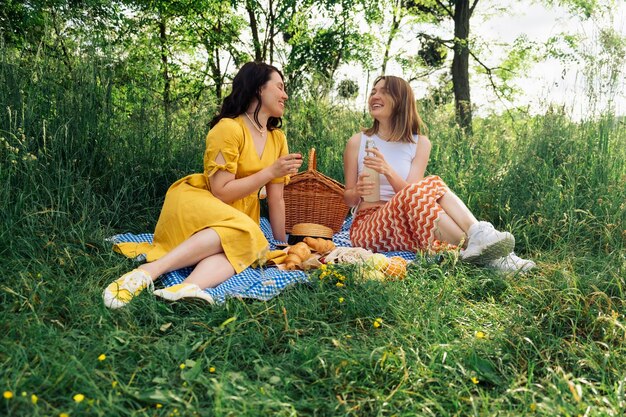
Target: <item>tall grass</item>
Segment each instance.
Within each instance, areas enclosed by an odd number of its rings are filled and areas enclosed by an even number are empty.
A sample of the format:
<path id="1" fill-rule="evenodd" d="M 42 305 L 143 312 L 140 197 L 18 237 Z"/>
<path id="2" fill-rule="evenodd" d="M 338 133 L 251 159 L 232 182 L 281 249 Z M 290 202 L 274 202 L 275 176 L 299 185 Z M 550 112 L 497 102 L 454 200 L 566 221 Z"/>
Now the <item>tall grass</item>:
<path id="1" fill-rule="evenodd" d="M 230 300 L 223 306 L 207 307 L 190 304 L 165 304 L 144 293 L 121 311 L 107 311 L 100 299 L 103 287 L 133 265 L 112 252 L 104 238 L 114 233 L 152 231 L 166 189 L 177 178 L 200 170 L 208 119 L 214 110 L 209 97 L 179 109 L 166 132 L 158 95 L 135 81 L 124 81 L 95 59 L 74 69 L 70 77 L 52 58 L 29 58 L 0 47 L 0 269 L 3 279 L 0 288 L 0 384 L 15 397 L 0 400 L 1 413 L 13 416 L 97 415 L 106 416 L 321 415 L 379 416 L 390 415 L 622 415 L 626 409 L 624 391 L 626 362 L 624 188 L 626 182 L 624 121 L 610 116 L 574 124 L 563 114 L 495 116 L 477 120 L 473 138 L 463 138 L 453 125 L 453 116 L 442 107 L 423 111 L 434 147 L 428 172 L 440 175 L 478 215 L 516 233 L 519 252 L 538 261 L 539 270 L 524 276 L 509 277 L 458 263 L 454 257 L 445 257 L 440 265 L 417 259 L 404 282 L 362 282 L 347 268 L 347 286 L 340 288 L 312 274 L 311 285 L 293 288 L 269 302 Z M 342 180 L 341 155 L 346 140 L 368 121 L 364 115 L 330 103 L 303 102 L 293 98 L 284 124 L 292 149 L 303 152 L 316 146 L 320 171 Z M 86 396 L 82 403 L 72 399 L 77 393 Z M 380 329 L 372 324 L 381 317 Z"/>

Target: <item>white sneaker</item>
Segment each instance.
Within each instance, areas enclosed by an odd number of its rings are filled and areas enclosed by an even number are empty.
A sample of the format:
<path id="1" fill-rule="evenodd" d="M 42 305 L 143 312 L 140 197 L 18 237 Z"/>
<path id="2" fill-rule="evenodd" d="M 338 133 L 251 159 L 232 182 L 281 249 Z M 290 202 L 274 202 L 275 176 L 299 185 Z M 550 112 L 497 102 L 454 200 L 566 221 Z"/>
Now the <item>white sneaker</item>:
<path id="1" fill-rule="evenodd" d="M 502 257 L 506 256 L 513 251 L 515 244 L 515 240 L 512 234 L 505 232 L 501 232 L 496 230 L 491 223 L 481 221 L 471 226 L 468 232 L 468 244 L 466 249 L 460 251 L 461 259 L 466 262 L 477 264 L 485 264 Z"/>
<path id="2" fill-rule="evenodd" d="M 213 305 L 214 301 L 213 298 L 207 293 L 202 290 L 198 285 L 190 283 L 182 283 L 154 291 L 154 295 L 170 301 L 176 301 L 185 298 L 190 298 L 201 299 Z"/>
<path id="3" fill-rule="evenodd" d="M 536 264 L 532 261 L 523 259 L 517 256 L 512 252 L 507 256 L 489 262 L 485 265 L 503 272 L 510 273 L 517 273 L 515 272 L 523 273 L 527 272 L 531 269 L 536 267 Z"/>
<path id="4" fill-rule="evenodd" d="M 112 309 L 116 309 L 126 305 L 145 288 L 153 291 L 153 281 L 148 272 L 138 268 L 123 275 L 118 279 L 107 286 L 103 293 L 103 298 L 105 306 Z"/>

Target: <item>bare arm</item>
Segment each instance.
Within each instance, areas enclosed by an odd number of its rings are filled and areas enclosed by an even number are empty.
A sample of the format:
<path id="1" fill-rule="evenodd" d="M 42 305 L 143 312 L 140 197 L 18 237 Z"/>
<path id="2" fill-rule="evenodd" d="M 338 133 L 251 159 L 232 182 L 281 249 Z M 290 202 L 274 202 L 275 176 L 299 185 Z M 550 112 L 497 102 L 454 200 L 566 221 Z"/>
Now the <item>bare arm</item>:
<path id="1" fill-rule="evenodd" d="M 417 144 L 415 157 L 413 159 L 409 173 L 406 180 L 399 175 L 392 167 L 393 161 L 390 163 L 386 161 L 383 154 L 376 148 L 370 149 L 364 159 L 364 165 L 373 169 L 385 176 L 395 192 L 397 193 L 409 184 L 423 179 L 429 158 L 431 147 L 430 142 L 426 136 L 421 136 Z"/>
<path id="2" fill-rule="evenodd" d="M 269 211 L 269 217 L 273 235 L 275 239 L 282 242 L 286 241 L 285 218 L 285 204 L 283 196 L 284 184 L 280 183 L 268 183 L 266 186 Z"/>
<path id="3" fill-rule="evenodd" d="M 412 163 L 407 180 L 408 183 L 414 183 L 419 181 L 424 178 L 425 171 L 428 163 L 431 150 L 431 143 L 426 136 L 420 136 L 416 150 L 416 155 Z"/>
<path id="4" fill-rule="evenodd" d="M 359 180 L 358 175 L 358 155 L 361 138 L 361 133 L 357 133 L 350 138 L 347 143 L 345 148 L 343 157 L 344 161 L 344 179 L 345 183 L 344 200 L 348 206 L 353 207 L 360 203 L 362 194 L 359 193 L 357 189 L 357 184 Z"/>
<path id="5" fill-rule="evenodd" d="M 212 194 L 226 203 L 231 203 L 255 192 L 275 178 L 296 173 L 303 162 L 299 154 L 289 154 L 279 158 L 271 165 L 261 170 L 254 174 L 242 178 L 236 179 L 234 174 L 224 170 L 219 170 L 212 175 L 209 179 Z M 224 164 L 225 161 L 220 152 L 215 159 L 217 163 Z"/>

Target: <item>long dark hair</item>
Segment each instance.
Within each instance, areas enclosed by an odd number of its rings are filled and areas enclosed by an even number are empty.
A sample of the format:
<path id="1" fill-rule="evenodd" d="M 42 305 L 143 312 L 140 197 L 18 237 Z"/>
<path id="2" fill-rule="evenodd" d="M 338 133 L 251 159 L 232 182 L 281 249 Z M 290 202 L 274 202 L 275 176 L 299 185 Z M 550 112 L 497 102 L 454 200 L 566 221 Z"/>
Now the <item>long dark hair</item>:
<path id="1" fill-rule="evenodd" d="M 261 107 L 261 98 L 260 94 L 261 88 L 265 83 L 269 81 L 273 72 L 277 72 L 284 81 L 284 76 L 276 67 L 262 62 L 248 62 L 242 66 L 234 78 L 232 84 L 232 91 L 223 101 L 220 112 L 210 121 L 210 128 L 214 127 L 222 118 L 236 118 L 242 113 L 246 112 L 251 102 L 256 98 L 258 103 L 254 112 L 254 119 L 257 124 L 261 125 L 258 119 L 258 114 Z M 282 126 L 282 118 L 269 117 L 266 128 L 270 131 Z"/>

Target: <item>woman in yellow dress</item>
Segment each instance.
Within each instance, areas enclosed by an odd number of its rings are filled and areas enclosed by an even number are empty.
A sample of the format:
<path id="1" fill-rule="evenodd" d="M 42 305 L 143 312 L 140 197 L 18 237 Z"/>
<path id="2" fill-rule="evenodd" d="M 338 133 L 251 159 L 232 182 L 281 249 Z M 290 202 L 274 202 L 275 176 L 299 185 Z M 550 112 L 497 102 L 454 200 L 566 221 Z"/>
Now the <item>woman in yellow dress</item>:
<path id="1" fill-rule="evenodd" d="M 286 240 L 283 188 L 291 175 L 297 172 L 302 163 L 301 154 L 289 154 L 285 135 L 280 129 L 287 97 L 282 73 L 275 67 L 264 63 L 250 62 L 242 67 L 233 80 L 232 91 L 224 100 L 219 114 L 211 122 L 204 155 L 204 173 L 190 175 L 175 182 L 168 190 L 155 231 L 153 243 L 123 243 L 116 245 L 116 250 L 129 257 L 145 254 L 147 262 L 111 283 L 103 293 L 104 304 L 110 308 L 123 307 L 145 288 L 153 289 L 153 281 L 167 272 L 195 265 L 192 272 L 181 284 L 155 291 L 155 295 L 171 300 L 190 297 L 213 301 L 202 289 L 216 286 L 266 256 L 269 244 L 259 226 L 260 217 L 259 190 L 265 185 L 272 229 L 275 240 Z"/>

